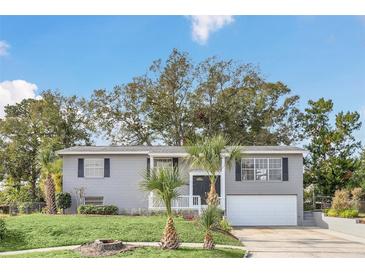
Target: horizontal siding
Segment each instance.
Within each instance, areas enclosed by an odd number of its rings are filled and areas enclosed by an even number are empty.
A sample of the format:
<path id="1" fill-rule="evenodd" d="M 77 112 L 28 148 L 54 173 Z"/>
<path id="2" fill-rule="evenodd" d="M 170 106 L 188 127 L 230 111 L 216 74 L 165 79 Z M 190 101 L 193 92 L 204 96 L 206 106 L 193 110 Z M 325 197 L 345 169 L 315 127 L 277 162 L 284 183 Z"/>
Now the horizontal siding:
<path id="1" fill-rule="evenodd" d="M 75 188 L 85 187 L 85 196 L 104 196 L 104 204 L 111 205 L 116 205 L 120 209 L 143 208 L 147 208 L 147 195 L 140 188 L 139 184 L 142 179 L 142 175 L 146 167 L 146 156 L 136 156 L 138 155 L 123 156 L 97 155 L 93 156 L 64 156 L 64 166 L 63 170 L 64 174 L 63 181 L 63 191 L 72 193 L 72 200 L 73 204 L 72 211 L 76 211 L 76 195 Z M 77 178 L 77 158 L 110 158 L 110 178 Z"/>
<path id="2" fill-rule="evenodd" d="M 85 187 L 85 196 L 104 196 L 104 205 L 116 205 L 120 210 L 143 209 L 148 208 L 148 194 L 141 190 L 140 185 L 143 173 L 147 167 L 147 156 L 141 155 L 78 155 L 65 155 L 63 158 L 63 191 L 68 192 L 72 195 L 72 203 L 71 212 L 76 212 L 77 205 L 76 192 L 76 188 Z M 110 158 L 110 178 L 78 178 L 78 158 Z M 181 175 L 185 183 L 179 190 L 180 195 L 188 195 L 189 191 L 188 164 L 179 159 L 179 164 Z"/>

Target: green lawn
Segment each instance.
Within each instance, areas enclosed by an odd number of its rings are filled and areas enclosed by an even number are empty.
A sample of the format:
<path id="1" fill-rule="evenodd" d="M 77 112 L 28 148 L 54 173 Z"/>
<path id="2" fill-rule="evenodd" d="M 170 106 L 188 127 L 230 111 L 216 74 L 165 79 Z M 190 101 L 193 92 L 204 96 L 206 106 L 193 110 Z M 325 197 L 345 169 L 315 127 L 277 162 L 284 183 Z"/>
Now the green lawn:
<path id="1" fill-rule="evenodd" d="M 18 250 L 69 245 L 81 244 L 100 239 L 107 238 L 133 242 L 135 241 L 156 242 L 160 240 L 161 236 L 166 220 L 165 216 L 93 216 L 71 215 L 60 215 L 52 216 L 40 214 L 32 214 L 5 218 L 8 231 L 6 238 L 0 242 L 0 252 Z M 181 218 L 176 217 L 175 222 L 181 242 L 202 242 L 204 237 L 204 233 L 200 226 L 192 221 L 187 221 Z M 214 237 L 217 244 L 242 245 L 239 241 L 227 235 L 223 235 L 218 233 L 214 233 Z"/>
<path id="2" fill-rule="evenodd" d="M 142 248 L 138 248 L 134 250 L 110 256 L 112 258 L 242 258 L 245 252 L 245 251 L 238 249 L 226 249 L 220 248 L 213 250 L 207 250 L 195 248 L 183 248 L 176 250 L 163 250 L 158 248 L 150 247 L 144 247 Z M 42 252 L 36 252 L 25 254 L 6 256 L 0 257 L 1 258 L 84 258 L 77 252 L 68 250 L 66 251 Z"/>

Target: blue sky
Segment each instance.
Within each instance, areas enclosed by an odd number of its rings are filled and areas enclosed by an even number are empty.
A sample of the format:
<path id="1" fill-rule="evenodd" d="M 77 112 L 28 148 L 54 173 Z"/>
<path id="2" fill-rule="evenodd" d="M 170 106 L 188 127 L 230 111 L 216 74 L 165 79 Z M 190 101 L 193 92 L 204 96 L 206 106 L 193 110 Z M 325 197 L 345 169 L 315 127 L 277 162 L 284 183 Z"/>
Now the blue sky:
<path id="1" fill-rule="evenodd" d="M 365 17 L 337 16 L 238 16 L 212 21 L 208 18 L 193 18 L 185 16 L 98 16 L 92 17 L 76 16 L 0 16 L 0 85 L 0 96 L 0 106 L 12 102 L 11 93 L 23 88 L 32 90 L 35 95 L 45 89 L 59 89 L 63 94 L 89 96 L 94 89 L 103 88 L 111 89 L 114 85 L 128 81 L 133 77 L 144 73 L 153 60 L 167 57 L 173 48 L 189 52 L 194 61 L 199 61 L 209 56 L 216 55 L 223 58 L 230 58 L 258 65 L 269 81 L 280 80 L 287 84 L 293 92 L 301 97 L 301 107 L 305 107 L 307 99 L 316 99 L 320 97 L 331 98 L 334 102 L 336 111 L 356 110 L 361 112 L 364 125 L 358 137 L 365 141 Z M 13 80 L 23 80 L 15 88 Z M 28 92 L 25 97 L 34 96 Z"/>

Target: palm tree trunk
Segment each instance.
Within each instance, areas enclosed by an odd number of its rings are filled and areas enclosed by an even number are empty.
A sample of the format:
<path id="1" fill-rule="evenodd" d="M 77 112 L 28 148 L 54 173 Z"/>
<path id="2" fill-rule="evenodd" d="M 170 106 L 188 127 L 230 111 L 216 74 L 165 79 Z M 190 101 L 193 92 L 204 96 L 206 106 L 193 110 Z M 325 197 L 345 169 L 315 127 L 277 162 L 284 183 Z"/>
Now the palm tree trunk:
<path id="1" fill-rule="evenodd" d="M 175 226 L 174 225 L 173 218 L 170 216 L 169 216 L 165 227 L 162 239 L 160 244 L 161 248 L 166 249 L 177 249 L 180 245 L 180 244 Z"/>
<path id="2" fill-rule="evenodd" d="M 215 248 L 215 245 L 213 237 L 210 231 L 208 230 L 205 235 L 204 239 L 204 243 L 203 248 L 206 249 L 210 249 L 210 250 Z"/>
<path id="3" fill-rule="evenodd" d="M 208 194 L 207 200 L 207 204 L 210 206 L 218 206 L 219 201 L 218 194 L 217 194 L 215 185 L 216 177 L 213 178 L 215 179 L 211 179 L 210 186 L 210 190 Z"/>
<path id="4" fill-rule="evenodd" d="M 53 180 L 51 175 L 48 175 L 46 180 L 45 189 L 46 195 L 47 213 L 50 214 L 56 214 L 57 212 L 57 210 L 55 198 L 55 188 Z"/>

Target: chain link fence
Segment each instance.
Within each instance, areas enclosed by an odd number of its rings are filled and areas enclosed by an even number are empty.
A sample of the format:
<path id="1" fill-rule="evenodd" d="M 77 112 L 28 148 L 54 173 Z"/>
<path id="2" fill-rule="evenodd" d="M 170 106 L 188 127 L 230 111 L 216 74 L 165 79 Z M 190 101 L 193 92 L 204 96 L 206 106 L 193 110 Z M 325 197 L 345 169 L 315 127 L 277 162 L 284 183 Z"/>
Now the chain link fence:
<path id="1" fill-rule="evenodd" d="M 3 205 L 0 205 L 0 214 L 6 214 L 13 215 L 22 214 L 41 213 L 46 206 L 46 202 L 24 202 L 22 203 L 15 203 Z"/>

